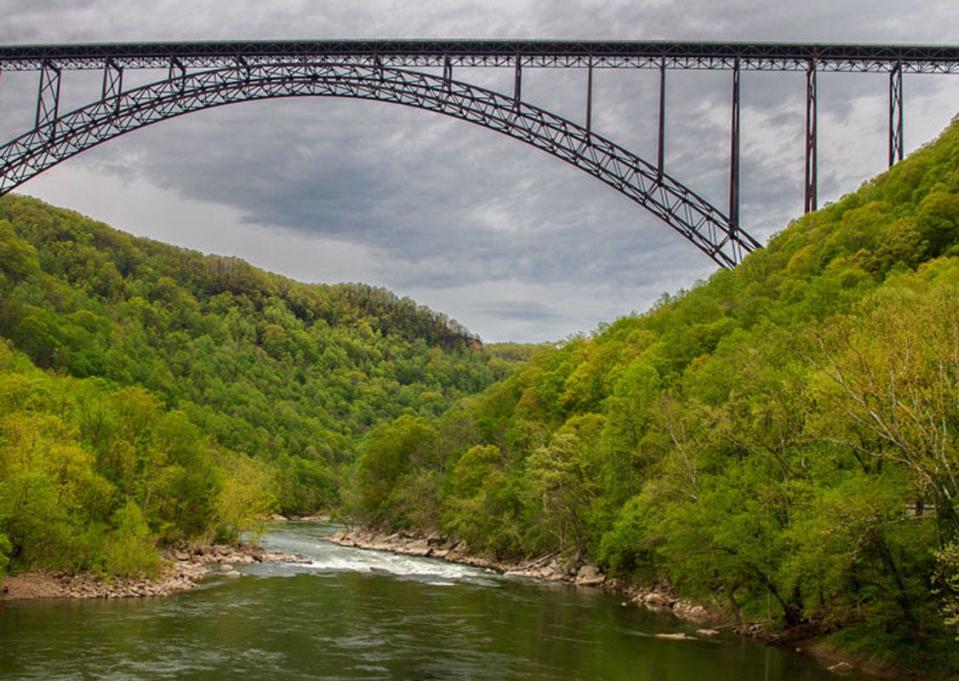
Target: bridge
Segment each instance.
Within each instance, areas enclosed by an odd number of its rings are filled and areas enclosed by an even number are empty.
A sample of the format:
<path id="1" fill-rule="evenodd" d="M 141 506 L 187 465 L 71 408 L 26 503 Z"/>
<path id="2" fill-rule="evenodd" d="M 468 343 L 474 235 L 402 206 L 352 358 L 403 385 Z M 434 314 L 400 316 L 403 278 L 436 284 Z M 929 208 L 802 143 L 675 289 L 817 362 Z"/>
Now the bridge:
<path id="1" fill-rule="evenodd" d="M 284 97 L 323 96 L 376 100 L 429 110 L 489 128 L 547 152 L 592 175 L 661 219 L 722 267 L 732 268 L 761 244 L 740 225 L 740 80 L 742 71 L 805 72 L 805 144 L 804 204 L 806 212 L 817 209 L 817 73 L 887 73 L 889 110 L 888 164 L 903 159 L 904 121 L 903 79 L 905 74 L 959 74 L 959 46 L 802 44 L 772 43 L 447 40 L 324 40 L 320 41 L 250 41 L 36 45 L 0 46 L 0 72 L 33 71 L 40 75 L 33 127 L 0 147 L 0 196 L 58 163 L 106 141 L 148 125 L 196 111 L 246 101 Z M 725 210 L 712 204 L 665 169 L 667 71 L 692 69 L 730 71 L 729 193 Z M 593 131 L 593 73 L 595 69 L 651 69 L 659 72 L 657 159 L 648 161 Z M 575 123 L 522 99 L 524 69 L 585 69 L 584 120 Z M 67 72 L 101 70 L 102 86 L 86 105 L 66 113 L 60 111 L 61 84 Z M 468 68 L 510 68 L 513 72 L 513 92 L 501 94 L 453 77 Z M 159 71 L 159 79 L 147 85 L 125 88 L 124 73 L 131 70 Z"/>

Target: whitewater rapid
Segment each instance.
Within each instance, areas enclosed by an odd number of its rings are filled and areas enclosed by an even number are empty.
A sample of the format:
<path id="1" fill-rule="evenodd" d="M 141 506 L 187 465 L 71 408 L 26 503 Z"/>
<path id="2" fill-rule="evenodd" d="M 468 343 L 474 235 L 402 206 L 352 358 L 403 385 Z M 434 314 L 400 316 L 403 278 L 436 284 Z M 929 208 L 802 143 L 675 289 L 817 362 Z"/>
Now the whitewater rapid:
<path id="1" fill-rule="evenodd" d="M 479 586 L 498 587 L 505 578 L 479 568 L 443 561 L 438 559 L 403 555 L 379 551 L 342 546 L 325 541 L 325 537 L 342 528 L 332 525 L 309 525 L 292 522 L 272 525 L 261 543 L 269 551 L 297 554 L 310 561 L 302 563 L 259 564 L 246 567 L 243 571 L 248 574 L 267 575 L 294 574 L 306 572 L 321 573 L 340 573 L 345 572 L 382 574 L 436 586 L 450 586 L 466 583 Z"/>

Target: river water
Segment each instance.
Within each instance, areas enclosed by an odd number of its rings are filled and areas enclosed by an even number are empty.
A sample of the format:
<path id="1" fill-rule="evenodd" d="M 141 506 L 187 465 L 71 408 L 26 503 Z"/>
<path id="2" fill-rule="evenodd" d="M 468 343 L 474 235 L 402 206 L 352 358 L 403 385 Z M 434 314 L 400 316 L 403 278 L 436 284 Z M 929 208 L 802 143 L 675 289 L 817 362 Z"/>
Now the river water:
<path id="1" fill-rule="evenodd" d="M 695 632 L 694 626 L 629 605 L 597 589 L 533 583 L 491 575 L 477 569 L 438 561 L 335 546 L 321 540 L 334 528 L 320 524 L 290 523 L 271 527 L 262 543 L 269 549 L 302 554 L 313 561 L 308 564 L 267 564 L 244 567 L 241 579 L 212 578 L 196 590 L 167 598 L 108 601 L 23 601 L 0 606 L 0 678 L 41 679 L 401 679 L 420 680 L 749 681 L 821 681 L 837 678 L 807 657 L 731 636 L 692 641 L 655 638 L 657 633 Z"/>

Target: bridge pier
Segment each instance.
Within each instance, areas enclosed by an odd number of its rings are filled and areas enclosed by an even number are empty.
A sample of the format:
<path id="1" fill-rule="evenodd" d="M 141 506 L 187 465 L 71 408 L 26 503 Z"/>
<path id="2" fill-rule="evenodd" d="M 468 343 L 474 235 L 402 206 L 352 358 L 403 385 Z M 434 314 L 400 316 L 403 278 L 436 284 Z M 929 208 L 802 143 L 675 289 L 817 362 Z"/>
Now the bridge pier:
<path id="1" fill-rule="evenodd" d="M 105 104 L 112 99 L 114 100 L 114 110 L 118 112 L 120 105 L 119 97 L 123 89 L 123 68 L 115 63 L 113 59 L 107 59 L 104 66 L 101 96 L 101 101 Z"/>
<path id="2" fill-rule="evenodd" d="M 660 60 L 659 103 L 658 138 L 657 164 L 658 178 L 662 178 L 664 170 L 665 134 L 665 100 L 666 68 L 665 58 Z"/>
<path id="3" fill-rule="evenodd" d="M 740 97 L 740 61 L 737 57 L 734 62 L 732 81 L 731 141 L 730 154 L 729 215 L 731 232 L 737 230 L 740 222 L 740 128 L 740 112 L 741 108 Z"/>
<path id="4" fill-rule="evenodd" d="M 446 87 L 447 95 L 451 94 L 452 88 L 453 67 L 449 55 L 445 55 L 443 61 L 443 80 Z"/>
<path id="5" fill-rule="evenodd" d="M 170 59 L 168 67 L 168 81 L 175 81 L 175 79 L 179 79 L 180 87 L 181 92 L 184 88 L 186 76 L 186 66 L 175 56 Z"/>
<path id="6" fill-rule="evenodd" d="M 816 59 L 811 59 L 808 64 L 806 72 L 806 112 L 805 135 L 805 170 L 804 193 L 804 211 L 808 213 L 817 210 L 817 199 L 817 68 Z"/>
<path id="7" fill-rule="evenodd" d="M 592 111 L 593 78 L 593 66 L 591 61 L 589 62 L 587 74 L 587 87 L 586 110 L 586 128 L 587 136 L 591 135 Z"/>
<path id="8" fill-rule="evenodd" d="M 521 56 L 518 52 L 515 59 L 514 76 L 514 102 L 516 107 L 518 108 L 521 100 L 522 78 L 522 65 Z"/>
<path id="9" fill-rule="evenodd" d="M 53 124 L 49 135 L 52 140 L 56 135 L 56 121 L 58 117 L 61 80 L 61 69 L 51 61 L 44 61 L 40 73 L 38 97 L 35 121 L 35 130 L 47 124 Z"/>
<path id="10" fill-rule="evenodd" d="M 902 63 L 898 62 L 890 72 L 889 89 L 889 167 L 904 158 L 903 119 L 903 96 Z"/>

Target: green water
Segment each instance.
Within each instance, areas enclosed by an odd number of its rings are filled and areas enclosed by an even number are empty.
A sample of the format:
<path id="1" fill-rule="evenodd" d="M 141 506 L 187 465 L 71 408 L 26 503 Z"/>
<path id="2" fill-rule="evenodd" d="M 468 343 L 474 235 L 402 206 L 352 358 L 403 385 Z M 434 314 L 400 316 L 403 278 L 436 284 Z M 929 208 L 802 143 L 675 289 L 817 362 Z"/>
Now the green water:
<path id="1" fill-rule="evenodd" d="M 263 541 L 269 547 L 303 554 L 313 561 L 307 565 L 258 565 L 245 569 L 242 579 L 210 579 L 202 588 L 170 598 L 113 601 L 19 602 L 0 607 L 0 677 L 31 679 L 225 679 L 508 679 L 670 681 L 817 681 L 837 678 L 806 657 L 733 637 L 695 641 L 658 639 L 655 633 L 694 632 L 695 627 L 630 606 L 596 589 L 537 584 L 497 577 L 475 569 L 435 561 L 334 546 L 320 540 L 331 528 L 320 525 L 291 523 L 273 528 Z"/>

